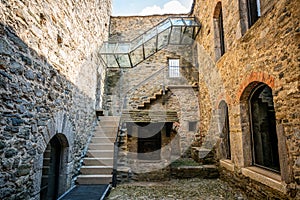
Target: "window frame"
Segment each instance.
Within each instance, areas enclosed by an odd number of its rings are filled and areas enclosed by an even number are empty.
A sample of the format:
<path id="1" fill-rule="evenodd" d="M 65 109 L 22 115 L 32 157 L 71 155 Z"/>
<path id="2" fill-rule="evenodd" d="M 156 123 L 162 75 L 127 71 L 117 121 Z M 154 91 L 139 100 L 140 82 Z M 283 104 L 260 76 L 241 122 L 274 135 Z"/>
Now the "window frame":
<path id="1" fill-rule="evenodd" d="M 180 59 L 178 58 L 168 58 L 168 77 L 171 78 L 179 78 L 180 76 Z M 175 65 L 172 63 L 176 63 L 176 65 Z"/>
<path id="2" fill-rule="evenodd" d="M 277 131 L 275 127 L 275 134 L 273 132 L 272 136 L 274 137 L 275 136 L 276 138 L 277 144 L 273 144 L 271 147 L 271 148 L 275 148 L 274 147 L 273 145 L 276 145 L 276 149 L 278 158 L 278 170 L 275 169 L 264 165 L 259 163 L 257 163 L 256 152 L 256 148 L 254 147 L 258 144 L 257 143 L 255 140 L 254 124 L 253 120 L 253 116 L 252 101 L 255 95 L 259 92 L 260 95 L 263 91 L 264 90 L 263 87 L 268 87 L 271 91 L 272 96 L 272 100 L 273 102 L 273 98 L 272 89 L 267 85 L 262 83 L 262 84 L 257 85 L 255 88 L 254 87 L 250 93 L 248 101 L 249 116 L 251 140 L 251 146 L 252 162 L 252 166 L 256 166 L 279 174 L 281 173 L 281 168 L 279 159 L 280 159 L 279 153 L 278 140 Z M 274 117 L 274 120 L 276 120 L 276 117 Z M 274 110 L 274 106 L 273 104 L 273 108 Z M 272 143 L 269 141 L 268 141 L 268 142 Z M 261 90 L 260 92 L 258 91 Z M 275 110 L 274 113 L 275 115 Z"/>

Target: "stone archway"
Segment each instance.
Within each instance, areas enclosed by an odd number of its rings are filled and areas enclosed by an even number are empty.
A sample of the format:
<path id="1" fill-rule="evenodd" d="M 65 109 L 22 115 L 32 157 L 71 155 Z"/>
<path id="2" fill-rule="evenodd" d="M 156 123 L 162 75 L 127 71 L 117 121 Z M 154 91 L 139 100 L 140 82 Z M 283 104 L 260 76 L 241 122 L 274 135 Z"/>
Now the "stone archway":
<path id="1" fill-rule="evenodd" d="M 73 162 L 73 156 L 72 152 L 74 141 L 74 126 L 71 122 L 68 116 L 65 112 L 57 112 L 52 119 L 48 120 L 47 125 L 41 130 L 41 134 L 36 138 L 38 146 L 37 148 L 40 153 L 35 157 L 34 164 L 34 174 L 33 176 L 34 180 L 32 188 L 33 192 L 31 196 L 35 199 L 39 197 L 42 190 L 42 185 L 43 167 L 46 161 L 48 162 L 45 156 L 45 152 L 50 149 L 52 139 L 56 141 L 54 145 L 55 147 L 59 146 L 60 150 L 60 154 L 54 153 L 52 154 L 56 155 L 60 155 L 60 163 L 64 163 L 63 164 L 59 172 L 60 179 L 58 188 L 58 195 L 60 196 L 69 189 L 72 185 L 72 175 L 74 166 Z"/>
<path id="2" fill-rule="evenodd" d="M 68 153 L 69 144 L 66 138 L 63 134 L 56 134 L 49 142 L 45 151 L 43 155 L 43 164 L 42 173 L 41 188 L 40 199 L 45 199 L 49 200 L 52 199 L 56 199 L 65 192 L 65 188 L 67 180 L 66 174 L 66 170 Z"/>

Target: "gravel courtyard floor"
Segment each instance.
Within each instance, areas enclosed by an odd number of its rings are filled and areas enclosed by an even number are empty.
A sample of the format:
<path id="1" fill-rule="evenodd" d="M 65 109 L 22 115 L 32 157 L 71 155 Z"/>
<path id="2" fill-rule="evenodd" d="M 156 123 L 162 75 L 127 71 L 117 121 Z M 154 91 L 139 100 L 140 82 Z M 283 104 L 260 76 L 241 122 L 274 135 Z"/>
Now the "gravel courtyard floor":
<path id="1" fill-rule="evenodd" d="M 199 179 L 195 178 L 193 179 L 173 179 L 169 181 L 163 182 L 137 182 L 126 184 L 122 184 L 111 190 L 110 195 L 106 198 L 109 200 L 176 200 L 217 200 L 221 199 L 232 200 L 247 200 L 246 196 L 240 191 L 236 189 L 231 187 L 225 182 L 218 179 Z"/>

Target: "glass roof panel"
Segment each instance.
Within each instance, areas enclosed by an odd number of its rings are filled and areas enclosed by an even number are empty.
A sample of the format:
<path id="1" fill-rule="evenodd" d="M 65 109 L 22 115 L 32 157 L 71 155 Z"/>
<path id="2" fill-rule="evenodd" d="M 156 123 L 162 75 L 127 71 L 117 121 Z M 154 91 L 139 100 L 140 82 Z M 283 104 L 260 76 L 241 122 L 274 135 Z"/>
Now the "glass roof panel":
<path id="1" fill-rule="evenodd" d="M 181 36 L 181 27 L 173 27 L 171 33 L 170 40 L 170 44 L 180 44 Z"/>
<path id="2" fill-rule="evenodd" d="M 153 38 L 144 44 L 145 54 L 145 58 L 149 57 L 150 56 L 156 52 L 156 37 Z"/>
<path id="3" fill-rule="evenodd" d="M 163 22 L 164 23 L 159 24 L 157 28 L 158 32 L 159 33 L 160 33 L 165 30 L 171 27 L 171 23 L 169 19 Z"/>
<path id="4" fill-rule="evenodd" d="M 183 33 L 182 38 L 183 36 L 181 43 L 184 44 L 192 44 L 193 42 L 193 35 L 194 27 L 185 27 L 187 28 L 183 29 Z"/>
<path id="5" fill-rule="evenodd" d="M 129 55 L 127 54 L 123 54 L 125 55 L 116 55 L 116 58 L 121 68 L 126 68 L 131 67 L 131 62 L 130 64 Z"/>
<path id="6" fill-rule="evenodd" d="M 119 66 L 114 56 L 115 55 L 103 55 L 104 60 L 107 65 L 107 67 L 112 68 L 110 67 L 116 68 L 120 67 Z"/>
<path id="7" fill-rule="evenodd" d="M 100 53 L 114 53 L 115 48 L 117 44 L 118 43 L 111 43 L 105 42 L 105 44 L 104 42 L 100 51 Z"/>
<path id="8" fill-rule="evenodd" d="M 130 49 L 130 43 L 118 43 L 116 47 L 115 52 L 115 53 L 119 54 L 117 53 L 128 53 Z"/>
<path id="9" fill-rule="evenodd" d="M 143 54 L 143 47 L 141 46 L 139 47 L 130 53 L 131 61 L 132 61 L 132 65 L 134 66 L 139 63 L 144 59 Z"/>
<path id="10" fill-rule="evenodd" d="M 172 25 L 177 26 L 185 26 L 185 24 L 183 20 L 181 19 L 183 18 L 172 18 L 170 19 L 172 23 Z"/>
<path id="11" fill-rule="evenodd" d="M 158 40 L 157 49 L 159 50 L 168 45 L 169 41 L 169 34 L 171 29 L 169 27 L 168 29 L 162 32 L 158 35 Z"/>
<path id="12" fill-rule="evenodd" d="M 142 35 L 138 37 L 131 42 L 131 50 L 133 50 L 137 48 L 138 47 L 143 44 L 143 35 Z"/>
<path id="13" fill-rule="evenodd" d="M 155 26 L 155 28 L 150 30 L 145 33 L 144 34 L 144 42 L 146 42 L 152 38 L 157 35 L 157 29 Z"/>
<path id="14" fill-rule="evenodd" d="M 194 18 L 184 18 L 184 20 L 187 26 L 199 26 L 199 25 L 195 20 Z"/>

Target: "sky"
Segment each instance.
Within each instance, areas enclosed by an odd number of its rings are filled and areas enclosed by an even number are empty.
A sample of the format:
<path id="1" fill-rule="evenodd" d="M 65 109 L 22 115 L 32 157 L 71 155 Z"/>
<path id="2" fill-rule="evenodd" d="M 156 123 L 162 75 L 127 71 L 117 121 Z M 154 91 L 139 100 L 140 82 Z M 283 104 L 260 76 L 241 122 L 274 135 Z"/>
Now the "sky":
<path id="1" fill-rule="evenodd" d="M 112 15 L 115 16 L 124 16 L 143 15 L 164 14 L 170 14 L 168 13 L 177 14 L 181 14 L 188 13 L 191 9 L 192 4 L 193 0 L 113 0 L 113 4 Z"/>

